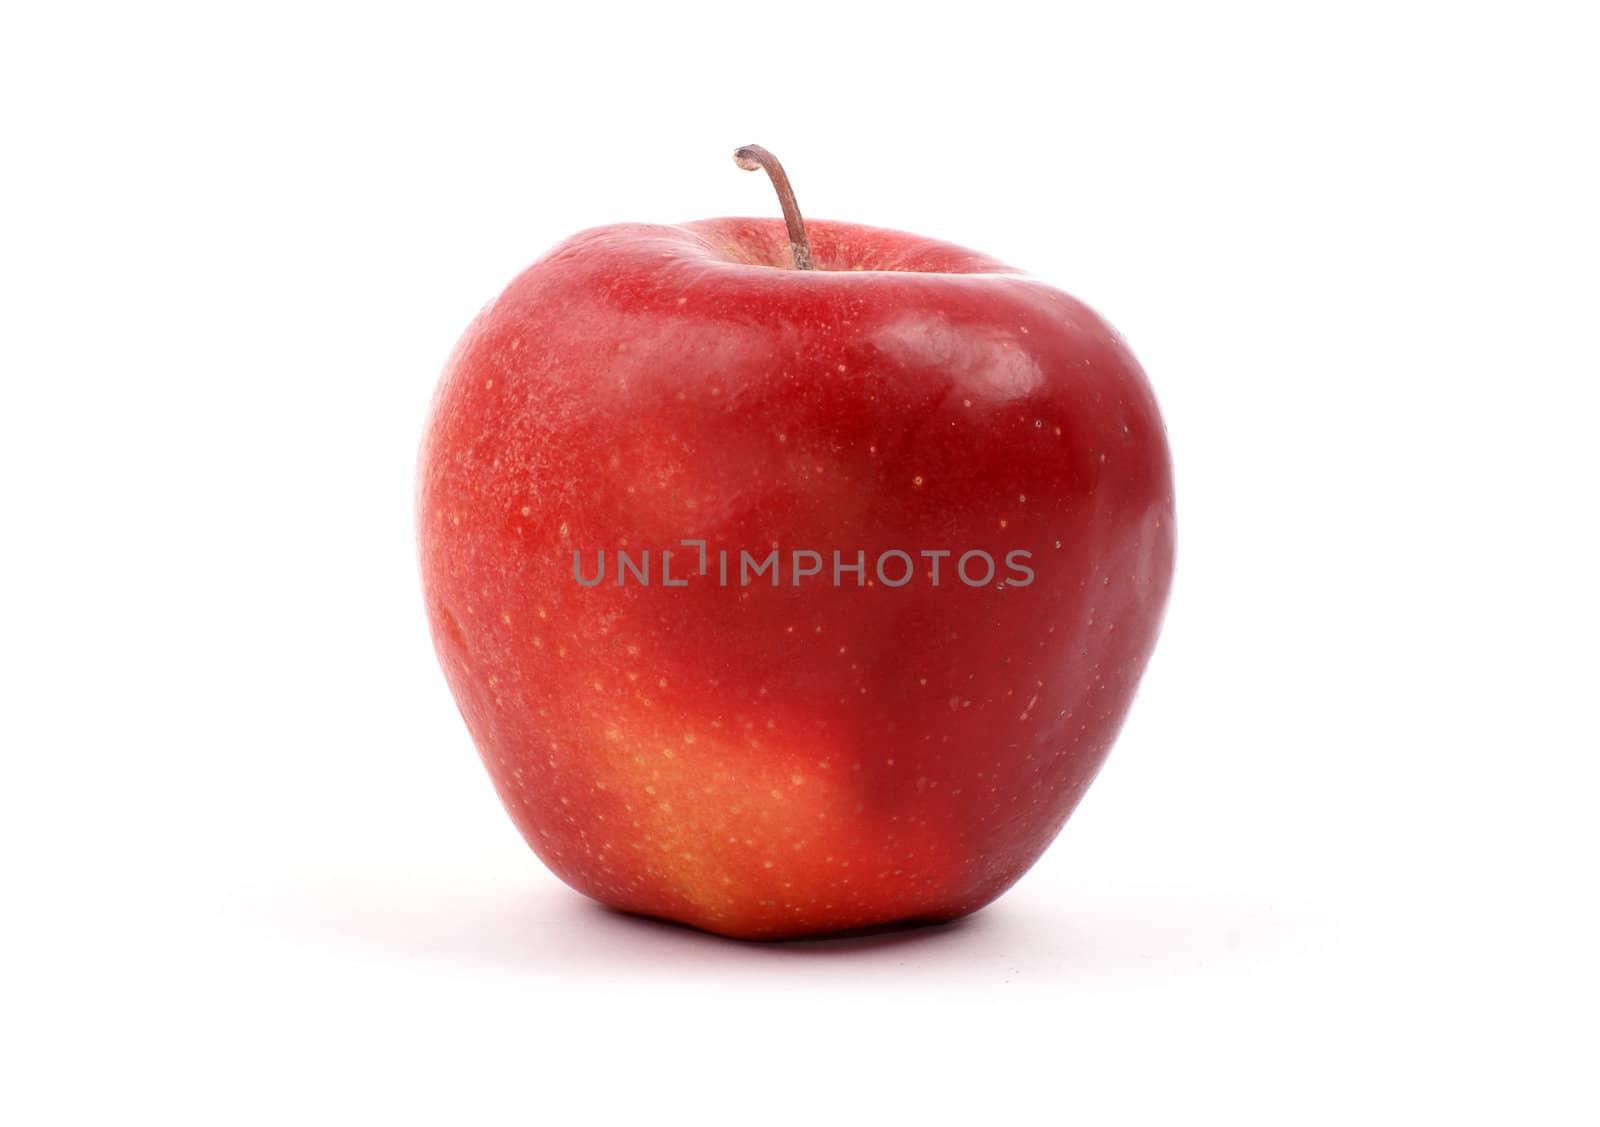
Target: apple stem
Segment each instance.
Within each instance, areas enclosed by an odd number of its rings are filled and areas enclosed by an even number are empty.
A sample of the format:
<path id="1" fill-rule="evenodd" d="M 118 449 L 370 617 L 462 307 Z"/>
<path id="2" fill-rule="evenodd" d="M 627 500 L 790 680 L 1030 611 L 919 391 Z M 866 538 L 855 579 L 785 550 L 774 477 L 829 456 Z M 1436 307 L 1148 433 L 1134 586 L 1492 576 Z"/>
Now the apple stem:
<path id="1" fill-rule="evenodd" d="M 799 270 L 813 270 L 810 241 L 790 182 L 778 159 L 769 151 L 758 145 L 746 145 L 736 150 L 734 157 L 737 166 L 747 171 L 765 170 L 777 193 L 787 227 L 795 268 Z"/>

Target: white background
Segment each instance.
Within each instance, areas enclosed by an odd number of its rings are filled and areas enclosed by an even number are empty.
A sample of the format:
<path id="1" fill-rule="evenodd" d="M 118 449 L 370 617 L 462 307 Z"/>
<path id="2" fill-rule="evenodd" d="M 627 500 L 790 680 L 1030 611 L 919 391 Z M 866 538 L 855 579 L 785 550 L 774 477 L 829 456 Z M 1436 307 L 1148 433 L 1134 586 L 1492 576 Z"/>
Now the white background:
<path id="1" fill-rule="evenodd" d="M 874 5 L 799 3 L 639 10 L 520 5 L 8 5 L 0 23 L 0 471 L 4 615 L 0 1117 L 10 1122 L 550 1122 L 1196 1122 L 1589 1120 L 1596 1112 L 1595 422 L 1600 374 L 1596 36 L 1584 4 Z M 437 371 L 473 312 L 546 247 L 590 224 L 777 213 L 764 179 L 735 170 L 730 150 L 755 140 L 784 158 L 807 214 L 911 229 L 992 253 L 1082 296 L 1126 334 L 1162 397 L 1178 468 L 1178 578 L 1162 644 L 1111 763 L 1060 840 L 1015 890 L 964 926 L 786 948 L 741 945 L 603 913 L 545 873 L 501 813 L 433 661 L 418 593 L 410 511 L 415 448 Z"/>

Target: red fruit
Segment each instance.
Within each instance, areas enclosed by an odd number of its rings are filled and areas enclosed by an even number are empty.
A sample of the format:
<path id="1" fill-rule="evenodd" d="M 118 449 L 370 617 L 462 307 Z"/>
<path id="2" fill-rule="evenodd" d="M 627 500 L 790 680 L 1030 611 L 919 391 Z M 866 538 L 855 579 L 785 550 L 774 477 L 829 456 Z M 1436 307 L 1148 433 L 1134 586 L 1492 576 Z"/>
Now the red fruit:
<path id="1" fill-rule="evenodd" d="M 1173 490 L 1164 428 L 1144 373 L 1116 333 L 1079 301 L 973 251 L 903 233 L 827 221 L 806 224 L 816 269 L 797 271 L 782 221 L 721 218 L 678 226 L 617 225 L 577 234 L 528 269 L 468 329 L 443 374 L 422 450 L 418 498 L 422 568 L 430 626 L 447 679 L 501 798 L 532 848 L 565 882 L 608 905 L 743 938 L 789 937 L 899 921 L 951 919 L 984 906 L 1020 877 L 1057 834 L 1108 753 L 1154 644 L 1173 572 Z M 778 571 L 741 584 L 742 552 L 763 563 L 776 546 Z M 817 552 L 822 570 L 796 577 L 795 550 Z M 729 552 L 729 582 L 720 582 L 719 551 Z M 618 584 L 617 551 L 634 564 Z"/>

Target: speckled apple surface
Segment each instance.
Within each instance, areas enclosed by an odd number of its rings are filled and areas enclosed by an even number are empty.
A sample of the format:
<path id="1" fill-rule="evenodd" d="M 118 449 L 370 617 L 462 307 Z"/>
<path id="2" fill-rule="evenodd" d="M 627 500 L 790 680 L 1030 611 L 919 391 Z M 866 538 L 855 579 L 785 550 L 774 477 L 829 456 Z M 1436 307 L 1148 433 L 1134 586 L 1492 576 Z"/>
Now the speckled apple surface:
<path id="1" fill-rule="evenodd" d="M 1056 836 L 1099 769 L 1124 718 L 1157 636 L 1174 566 L 1173 490 L 1168 446 L 1152 389 L 1126 345 L 1095 313 L 1068 295 L 972 251 L 898 232 L 809 220 L 816 270 L 795 271 L 781 220 L 723 219 L 673 226 L 618 225 L 579 233 L 524 272 L 470 326 L 443 373 L 422 447 L 418 483 L 419 540 L 427 613 L 442 669 L 501 800 L 535 853 L 570 886 L 611 906 L 743 938 L 785 938 L 901 921 L 952 919 L 989 903 L 1022 875 Z M 763 557 L 775 546 L 823 554 L 822 575 L 739 586 L 739 551 Z M 953 572 L 958 555 L 1026 551 L 1031 583 L 1002 566 L 993 582 L 971 587 Z M 878 581 L 872 561 L 893 548 L 915 557 L 915 578 L 899 588 Z M 651 554 L 650 584 L 614 581 L 616 550 Z M 595 587 L 575 581 L 574 551 L 591 577 L 600 550 L 613 567 Z M 832 584 L 832 552 L 868 566 Z M 711 565 L 704 577 L 685 539 L 705 540 Z M 673 550 L 672 575 L 686 586 L 661 584 L 661 551 Z M 718 583 L 717 551 L 733 553 L 730 585 Z M 935 586 L 928 551 L 948 551 Z"/>

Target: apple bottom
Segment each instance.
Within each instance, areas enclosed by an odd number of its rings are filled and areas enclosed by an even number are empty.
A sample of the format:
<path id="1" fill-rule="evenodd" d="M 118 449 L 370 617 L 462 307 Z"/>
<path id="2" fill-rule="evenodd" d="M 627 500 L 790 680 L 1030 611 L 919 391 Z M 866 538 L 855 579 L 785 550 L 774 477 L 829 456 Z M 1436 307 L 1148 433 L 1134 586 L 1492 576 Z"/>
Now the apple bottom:
<path id="1" fill-rule="evenodd" d="M 606 750 L 586 755 L 585 774 L 589 785 L 560 788 L 555 826 L 527 781 L 529 773 L 511 762 L 486 761 L 499 793 L 522 835 L 547 866 L 573 888 L 617 910 L 675 921 L 732 938 L 778 940 L 897 924 L 945 922 L 973 912 L 1002 894 L 1049 841 L 1019 845 L 1013 855 L 976 859 L 962 847 L 959 834 L 940 828 L 947 814 L 933 801 L 920 813 L 905 814 L 872 802 L 845 756 L 820 756 L 810 772 L 737 761 L 737 751 L 708 721 L 693 735 L 655 729 L 637 743 L 612 726 L 602 734 Z M 1090 780 L 1084 779 L 1044 835 L 1053 839 Z M 549 760 L 561 766 L 563 741 L 551 740 Z"/>
<path id="2" fill-rule="evenodd" d="M 667 666 L 648 647 L 594 633 L 551 631 L 532 635 L 552 660 L 527 676 L 514 664 L 489 673 L 455 644 L 458 633 L 447 620 L 442 631 L 447 674 L 497 791 L 520 832 L 550 869 L 576 890 L 624 912 L 664 918 L 739 939 L 787 939 L 898 923 L 948 921 L 983 907 L 1016 881 L 1051 842 L 1089 785 L 1115 734 L 1103 719 L 1121 715 L 1136 677 L 1089 677 L 1079 682 L 1069 705 L 1037 695 L 976 702 L 949 691 L 959 678 L 949 670 L 893 666 L 849 687 L 850 694 L 879 707 L 850 711 L 826 707 L 761 676 L 709 676 Z M 803 642 L 849 663 L 837 641 L 812 628 Z"/>
<path id="3" fill-rule="evenodd" d="M 1072 524 L 1060 541 L 1029 538 L 1040 564 L 1036 583 L 974 589 L 958 582 L 881 587 L 583 585 L 573 580 L 566 559 L 535 556 L 537 567 L 437 584 L 430 608 L 441 661 L 470 733 L 509 814 L 539 857 L 568 885 L 608 906 L 743 939 L 786 939 L 906 922 L 950 920 L 984 907 L 1022 876 L 1057 835 L 1103 762 L 1125 716 L 1153 643 L 1167 555 L 1160 510 L 1115 539 Z"/>

